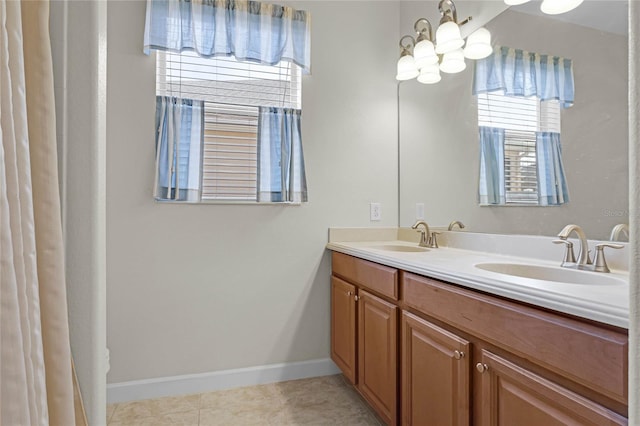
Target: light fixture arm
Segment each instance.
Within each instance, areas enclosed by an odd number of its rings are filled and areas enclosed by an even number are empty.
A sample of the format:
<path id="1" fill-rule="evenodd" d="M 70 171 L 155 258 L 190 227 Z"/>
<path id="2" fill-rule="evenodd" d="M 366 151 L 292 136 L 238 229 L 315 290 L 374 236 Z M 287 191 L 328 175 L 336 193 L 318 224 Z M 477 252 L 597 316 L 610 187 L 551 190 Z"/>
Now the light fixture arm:
<path id="1" fill-rule="evenodd" d="M 419 18 L 414 25 L 414 29 L 417 35 L 415 42 L 416 44 L 423 40 L 433 41 L 433 35 L 432 26 L 429 20 L 425 18 Z"/>
<path id="2" fill-rule="evenodd" d="M 413 37 L 409 35 L 406 35 L 401 38 L 399 42 L 399 46 L 401 47 L 401 57 L 403 56 L 410 55 L 412 54 L 412 50 L 415 45 L 416 41 Z M 406 42 L 404 41 L 407 40 Z"/>
<path id="3" fill-rule="evenodd" d="M 457 13 L 456 8 L 452 0 L 441 0 L 439 3 L 438 8 L 442 18 L 440 23 L 451 21 L 457 23 Z M 446 10 L 443 6 L 447 6 Z"/>
<path id="4" fill-rule="evenodd" d="M 441 19 L 440 24 L 451 21 L 461 26 L 467 23 L 472 20 L 472 17 L 470 16 L 458 24 L 457 11 L 455 5 L 452 0 L 441 0 L 439 3 L 438 8 L 442 18 Z"/>

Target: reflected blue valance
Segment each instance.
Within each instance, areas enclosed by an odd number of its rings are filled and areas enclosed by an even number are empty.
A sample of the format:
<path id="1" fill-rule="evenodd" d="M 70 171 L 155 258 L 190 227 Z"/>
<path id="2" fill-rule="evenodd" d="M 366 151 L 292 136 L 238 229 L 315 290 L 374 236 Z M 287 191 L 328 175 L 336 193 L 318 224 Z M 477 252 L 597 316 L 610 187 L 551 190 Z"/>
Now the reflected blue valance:
<path id="1" fill-rule="evenodd" d="M 306 178 L 301 136 L 301 110 L 270 107 L 261 107 L 259 111 L 258 130 L 258 171 L 257 194 L 258 202 L 291 202 L 295 203 L 308 202 Z"/>
<path id="2" fill-rule="evenodd" d="M 536 132 L 536 149 L 538 180 L 538 189 L 539 205 L 543 206 L 548 205 L 561 205 L 567 203 L 569 199 L 567 184 L 561 154 L 560 134 L 552 132 Z"/>
<path id="3" fill-rule="evenodd" d="M 236 0 L 147 0 L 147 9 L 144 40 L 144 53 L 149 54 L 151 49 L 170 51 L 176 53 L 184 51 L 196 51 L 201 57 L 234 56 L 238 60 L 274 65 L 282 61 L 290 61 L 300 66 L 305 73 L 310 73 L 310 15 L 305 11 L 256 1 Z"/>
<path id="4" fill-rule="evenodd" d="M 570 59 L 525 51 L 511 48 L 497 46 L 489 57 L 476 61 L 473 85 L 473 94 L 501 91 L 507 96 L 537 96 L 541 101 L 558 100 L 562 108 L 568 108 L 574 104 L 574 81 L 572 63 Z"/>
<path id="5" fill-rule="evenodd" d="M 203 123 L 204 106 L 202 101 L 171 97 L 157 96 L 156 101 L 156 172 L 154 196 L 158 200 L 191 201 L 200 201 L 201 184 L 200 173 L 202 145 Z"/>
<path id="6" fill-rule="evenodd" d="M 505 130 L 501 128 L 496 128 L 479 126 L 480 156 L 479 197 L 479 204 L 484 205 L 501 205 L 506 204 L 504 153 Z"/>

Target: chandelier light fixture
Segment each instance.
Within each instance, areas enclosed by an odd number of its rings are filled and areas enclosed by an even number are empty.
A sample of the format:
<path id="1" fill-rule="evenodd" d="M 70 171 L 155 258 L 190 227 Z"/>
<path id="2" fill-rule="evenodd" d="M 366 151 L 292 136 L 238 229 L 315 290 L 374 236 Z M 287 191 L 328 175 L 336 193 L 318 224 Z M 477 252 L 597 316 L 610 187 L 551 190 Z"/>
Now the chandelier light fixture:
<path id="1" fill-rule="evenodd" d="M 578 7 L 584 0 L 544 0 L 541 5 L 540 8 L 543 13 L 553 15 L 565 13 L 574 9 Z M 523 4 L 528 2 L 531 0 L 504 0 L 505 4 L 511 6 Z"/>
<path id="2" fill-rule="evenodd" d="M 470 21 L 471 16 L 458 24 L 456 8 L 452 0 L 441 0 L 438 6 L 441 18 L 434 40 L 431 22 L 425 18 L 418 19 L 413 26 L 417 37 L 406 35 L 400 39 L 401 54 L 397 64 L 397 72 L 396 79 L 400 81 L 410 80 L 416 78 L 422 84 L 434 84 L 441 80 L 441 72 L 450 74 L 462 72 L 466 69 L 465 58 L 477 60 L 489 56 L 492 52 L 490 32 L 484 28 L 478 29 L 467 38 L 466 47 L 465 42 L 461 35 L 460 27 Z"/>

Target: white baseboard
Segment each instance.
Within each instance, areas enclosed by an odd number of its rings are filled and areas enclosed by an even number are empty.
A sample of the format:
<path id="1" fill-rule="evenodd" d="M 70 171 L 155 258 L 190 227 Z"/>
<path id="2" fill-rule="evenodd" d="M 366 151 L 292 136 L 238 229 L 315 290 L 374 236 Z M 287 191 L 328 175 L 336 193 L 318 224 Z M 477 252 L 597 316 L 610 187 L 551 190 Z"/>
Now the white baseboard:
<path id="1" fill-rule="evenodd" d="M 340 373 L 338 367 L 328 358 L 305 361 L 275 364 L 228 370 L 205 373 L 165 377 L 107 384 L 107 403 L 115 403 L 154 398 L 198 393 L 298 379 L 336 374 Z"/>

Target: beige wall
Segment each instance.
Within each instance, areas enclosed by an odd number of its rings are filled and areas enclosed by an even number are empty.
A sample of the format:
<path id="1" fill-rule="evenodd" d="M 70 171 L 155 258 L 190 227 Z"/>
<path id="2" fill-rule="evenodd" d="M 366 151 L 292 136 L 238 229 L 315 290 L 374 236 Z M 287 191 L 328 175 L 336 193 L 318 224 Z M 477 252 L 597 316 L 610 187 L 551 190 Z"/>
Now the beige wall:
<path id="1" fill-rule="evenodd" d="M 606 238 L 614 224 L 628 222 L 627 37 L 609 34 L 567 23 L 506 11 L 488 24 L 496 44 L 573 58 L 576 90 L 576 104 L 562 113 L 562 144 L 571 202 L 561 207 L 481 207 L 477 206 L 478 158 L 477 114 L 475 102 L 471 95 L 473 69 L 469 60 L 466 72 L 454 75 L 444 75 L 439 85 L 425 86 L 414 81 L 402 84 L 400 91 L 401 175 L 401 224 L 406 226 L 415 220 L 415 203 L 426 203 L 425 213 L 428 223 L 439 226 L 448 224 L 453 219 L 462 220 L 472 231 L 553 235 L 569 222 L 582 225 L 590 238 Z"/>
<path id="2" fill-rule="evenodd" d="M 310 203 L 298 207 L 266 206 L 154 204 L 152 197 L 154 142 L 154 58 L 142 55 L 145 2 L 108 2 L 107 254 L 108 344 L 112 356 L 109 383 L 329 357 L 329 258 L 324 248 L 328 226 L 396 226 L 397 218 L 396 84 L 394 80 L 399 9 L 395 2 L 301 1 L 298 6 L 312 12 L 312 75 L 303 78 L 303 137 Z M 374 223 L 369 222 L 369 202 L 382 202 L 383 221 Z"/>
<path id="3" fill-rule="evenodd" d="M 71 347 L 88 421 L 92 425 L 104 424 L 106 416 L 106 348 L 105 191 L 106 101 L 105 97 L 106 67 L 106 1 L 93 1 L 56 0 L 51 2 L 50 24 L 56 103 L 56 120 L 59 155 L 62 218 L 65 243 L 65 259 Z"/>

